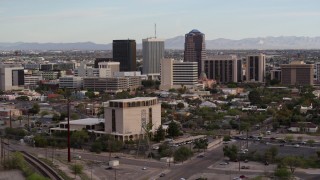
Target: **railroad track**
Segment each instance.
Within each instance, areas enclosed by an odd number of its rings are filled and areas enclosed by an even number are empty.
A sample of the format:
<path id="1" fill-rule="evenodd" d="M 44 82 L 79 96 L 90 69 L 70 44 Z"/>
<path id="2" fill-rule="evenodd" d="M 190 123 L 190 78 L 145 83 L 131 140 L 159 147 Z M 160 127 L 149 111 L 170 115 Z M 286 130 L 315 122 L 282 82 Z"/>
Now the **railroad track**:
<path id="1" fill-rule="evenodd" d="M 52 180 L 63 180 L 63 178 L 58 175 L 52 168 L 37 158 L 24 151 L 20 151 L 23 155 L 26 161 L 39 170 L 40 173 L 46 177 L 47 177 Z"/>

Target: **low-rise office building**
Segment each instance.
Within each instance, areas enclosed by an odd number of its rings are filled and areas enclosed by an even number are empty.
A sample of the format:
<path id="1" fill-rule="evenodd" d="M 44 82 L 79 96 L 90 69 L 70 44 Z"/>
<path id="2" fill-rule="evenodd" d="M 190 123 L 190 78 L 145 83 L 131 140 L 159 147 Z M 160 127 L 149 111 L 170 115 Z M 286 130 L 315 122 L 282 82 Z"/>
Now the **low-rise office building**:
<path id="1" fill-rule="evenodd" d="M 150 130 L 151 133 L 155 133 L 156 129 L 161 125 L 161 105 L 156 97 L 135 97 L 137 98 L 125 99 L 111 100 L 105 103 L 104 102 L 105 132 L 112 135 L 117 139 L 122 141 L 131 140 L 136 140 L 144 136 L 146 132 L 144 129 L 148 124 L 153 126 Z"/>

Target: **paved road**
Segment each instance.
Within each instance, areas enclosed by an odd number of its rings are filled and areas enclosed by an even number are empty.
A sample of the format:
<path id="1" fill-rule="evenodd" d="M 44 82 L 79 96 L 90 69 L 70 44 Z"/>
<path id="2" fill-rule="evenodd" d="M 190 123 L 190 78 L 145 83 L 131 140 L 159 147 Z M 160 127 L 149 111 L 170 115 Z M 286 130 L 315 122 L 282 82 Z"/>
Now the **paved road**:
<path id="1" fill-rule="evenodd" d="M 223 159 L 222 145 L 212 150 L 207 150 L 209 151 L 205 152 L 205 157 L 201 158 L 196 158 L 198 157 L 193 158 L 191 161 L 187 161 L 186 163 L 172 167 L 170 172 L 167 174 L 165 178 L 168 179 L 175 180 L 179 180 L 180 178 L 184 178 L 186 179 L 197 173 L 207 172 L 207 168 L 214 163 Z"/>

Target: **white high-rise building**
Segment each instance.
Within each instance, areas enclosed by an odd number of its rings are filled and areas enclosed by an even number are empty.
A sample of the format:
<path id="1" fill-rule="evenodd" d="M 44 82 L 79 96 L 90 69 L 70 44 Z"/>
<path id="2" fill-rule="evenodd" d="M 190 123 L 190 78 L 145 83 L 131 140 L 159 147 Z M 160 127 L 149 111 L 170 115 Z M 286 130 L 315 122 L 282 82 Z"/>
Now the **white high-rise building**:
<path id="1" fill-rule="evenodd" d="M 143 50 L 143 74 L 159 74 L 160 72 L 160 62 L 164 57 L 164 40 L 155 38 L 148 38 L 142 40 Z"/>
<path id="2" fill-rule="evenodd" d="M 22 66 L 10 64 L 0 64 L 0 89 L 1 91 L 5 91 L 17 89 L 23 89 L 24 81 L 24 69 Z"/>
<path id="3" fill-rule="evenodd" d="M 123 141 L 136 140 L 146 135 L 144 128 L 148 125 L 153 125 L 149 133 L 154 133 L 161 124 L 161 105 L 156 97 L 135 97 L 137 98 L 111 100 L 104 103 L 105 131 L 108 134 L 113 135 L 117 139 Z"/>
<path id="4" fill-rule="evenodd" d="M 171 88 L 179 88 L 182 86 L 190 87 L 194 87 L 198 85 L 198 63 L 196 62 L 187 62 L 179 61 L 171 59 L 165 59 L 161 61 L 161 82 L 160 89 L 167 90 Z"/>

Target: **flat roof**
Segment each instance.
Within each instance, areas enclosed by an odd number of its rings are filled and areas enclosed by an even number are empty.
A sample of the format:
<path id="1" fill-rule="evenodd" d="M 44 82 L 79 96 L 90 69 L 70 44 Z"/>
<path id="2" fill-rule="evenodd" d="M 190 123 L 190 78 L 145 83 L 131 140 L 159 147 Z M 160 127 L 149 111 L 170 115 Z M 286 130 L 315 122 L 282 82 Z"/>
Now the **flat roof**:
<path id="1" fill-rule="evenodd" d="M 71 126 L 72 125 L 93 125 L 98 124 L 102 122 L 104 123 L 105 121 L 105 119 L 101 118 L 88 118 L 84 119 L 74 120 L 70 121 Z M 67 121 L 63 121 L 65 122 L 60 122 L 60 124 L 67 124 Z"/>
<path id="2" fill-rule="evenodd" d="M 157 97 L 134 97 L 136 98 L 124 99 L 111 100 L 108 102 L 129 102 L 140 101 L 144 101 L 157 99 Z"/>

